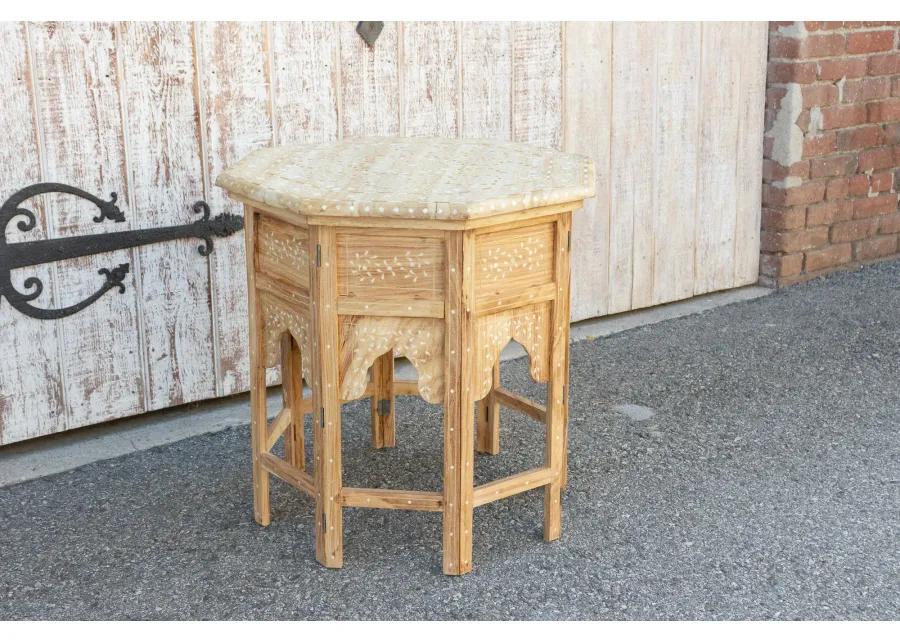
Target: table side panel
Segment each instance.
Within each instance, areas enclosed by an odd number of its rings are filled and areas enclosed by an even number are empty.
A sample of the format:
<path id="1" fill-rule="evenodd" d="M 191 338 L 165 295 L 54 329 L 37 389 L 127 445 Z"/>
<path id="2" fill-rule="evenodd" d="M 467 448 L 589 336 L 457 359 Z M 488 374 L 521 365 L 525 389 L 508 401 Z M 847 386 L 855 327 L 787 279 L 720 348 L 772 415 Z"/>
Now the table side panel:
<path id="1" fill-rule="evenodd" d="M 337 274 L 339 312 L 351 314 L 366 314 L 386 316 L 443 317 L 443 277 L 445 268 L 443 235 L 431 232 L 421 233 L 414 231 L 385 234 L 379 231 L 357 231 L 337 234 L 338 262 Z"/>

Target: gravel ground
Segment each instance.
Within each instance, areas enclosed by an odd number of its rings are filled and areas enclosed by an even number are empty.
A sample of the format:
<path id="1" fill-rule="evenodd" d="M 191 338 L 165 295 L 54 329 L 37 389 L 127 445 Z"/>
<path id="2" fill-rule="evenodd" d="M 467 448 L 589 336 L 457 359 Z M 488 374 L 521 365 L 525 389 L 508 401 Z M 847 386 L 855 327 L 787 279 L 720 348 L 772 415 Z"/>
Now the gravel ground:
<path id="1" fill-rule="evenodd" d="M 796 286 L 764 298 L 572 345 L 570 486 L 565 494 L 563 538 L 549 545 L 541 540 L 542 492 L 534 491 L 475 510 L 475 571 L 459 579 L 441 575 L 439 514 L 346 509 L 344 569 L 327 571 L 314 561 L 310 502 L 285 485 L 273 483 L 273 523 L 266 530 L 252 522 L 247 426 L 239 426 L 0 490 L 0 619 L 276 618 L 367 619 L 896 619 L 900 613 L 900 262 L 890 262 Z M 438 489 L 440 482 L 440 410 L 421 401 L 403 397 L 398 404 L 398 448 L 377 453 L 368 447 L 368 402 L 355 402 L 344 407 L 345 485 Z M 484 481 L 538 464 L 541 458 L 541 430 L 532 420 L 503 412 L 502 455 L 477 457 L 476 480 Z M 505 385 L 536 396 L 543 389 L 529 381 L 525 360 L 504 365 Z"/>

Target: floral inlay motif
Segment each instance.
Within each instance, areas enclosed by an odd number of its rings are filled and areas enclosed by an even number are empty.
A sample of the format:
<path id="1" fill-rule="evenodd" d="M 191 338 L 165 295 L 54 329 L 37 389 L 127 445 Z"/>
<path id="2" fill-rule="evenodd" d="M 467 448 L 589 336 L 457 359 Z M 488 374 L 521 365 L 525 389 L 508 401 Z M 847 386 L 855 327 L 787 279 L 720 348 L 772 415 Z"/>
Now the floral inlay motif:
<path id="1" fill-rule="evenodd" d="M 430 258 L 424 252 L 408 250 L 403 255 L 383 256 L 378 256 L 366 249 L 361 252 L 355 252 L 350 260 L 351 277 L 359 284 L 375 284 L 390 277 L 392 282 L 400 281 L 415 284 L 432 277 L 432 267 Z"/>

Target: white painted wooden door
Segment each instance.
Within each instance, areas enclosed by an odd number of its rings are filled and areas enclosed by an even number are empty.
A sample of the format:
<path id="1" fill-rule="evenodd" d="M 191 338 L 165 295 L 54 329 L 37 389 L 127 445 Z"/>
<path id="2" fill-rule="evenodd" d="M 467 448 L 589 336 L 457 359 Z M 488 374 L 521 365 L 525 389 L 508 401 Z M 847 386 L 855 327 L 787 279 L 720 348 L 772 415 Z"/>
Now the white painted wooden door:
<path id="1" fill-rule="evenodd" d="M 0 116 L 0 200 L 29 183 L 60 180 L 103 196 L 117 190 L 128 223 L 94 225 L 90 208 L 68 197 L 35 200 L 39 226 L 25 234 L 10 226 L 6 238 L 16 241 L 181 223 L 194 219 L 190 204 L 202 197 L 218 212 L 238 207 L 211 183 L 220 170 L 259 146 L 364 135 L 440 135 L 515 140 L 590 154 L 598 164 L 598 194 L 574 220 L 573 319 L 581 319 L 643 307 L 754 282 L 757 276 L 766 36 L 766 23 L 388 23 L 371 50 L 354 32 L 355 23 L 0 23 L 0 83 L 6 92 Z M 14 275 L 19 287 L 27 276 L 38 275 L 47 287 L 38 304 L 59 306 L 79 300 L 97 288 L 97 269 L 128 261 L 132 268 L 124 295 L 110 293 L 79 315 L 53 322 L 25 318 L 0 301 L 0 444 L 247 389 L 246 292 L 242 238 L 218 240 L 214 254 L 204 261 L 188 240 L 37 267 Z"/>

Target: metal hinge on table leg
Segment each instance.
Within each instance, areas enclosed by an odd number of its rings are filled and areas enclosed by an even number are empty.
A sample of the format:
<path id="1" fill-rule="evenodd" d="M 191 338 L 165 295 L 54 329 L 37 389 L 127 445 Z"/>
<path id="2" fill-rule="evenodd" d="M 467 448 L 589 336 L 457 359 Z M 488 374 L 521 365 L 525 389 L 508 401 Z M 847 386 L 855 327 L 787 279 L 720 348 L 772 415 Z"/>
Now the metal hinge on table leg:
<path id="1" fill-rule="evenodd" d="M 570 229 L 567 234 L 567 251 L 571 251 L 571 242 L 572 234 Z"/>
<path id="2" fill-rule="evenodd" d="M 325 414 L 324 407 L 320 407 L 320 427 L 324 427 L 325 425 Z"/>
<path id="3" fill-rule="evenodd" d="M 377 414 L 380 416 L 389 416 L 391 411 L 391 401 L 388 399 L 380 399 L 377 404 Z"/>
<path id="4" fill-rule="evenodd" d="M 317 243 L 316 250 L 316 266 L 319 267 L 321 266 L 321 246 Z"/>

